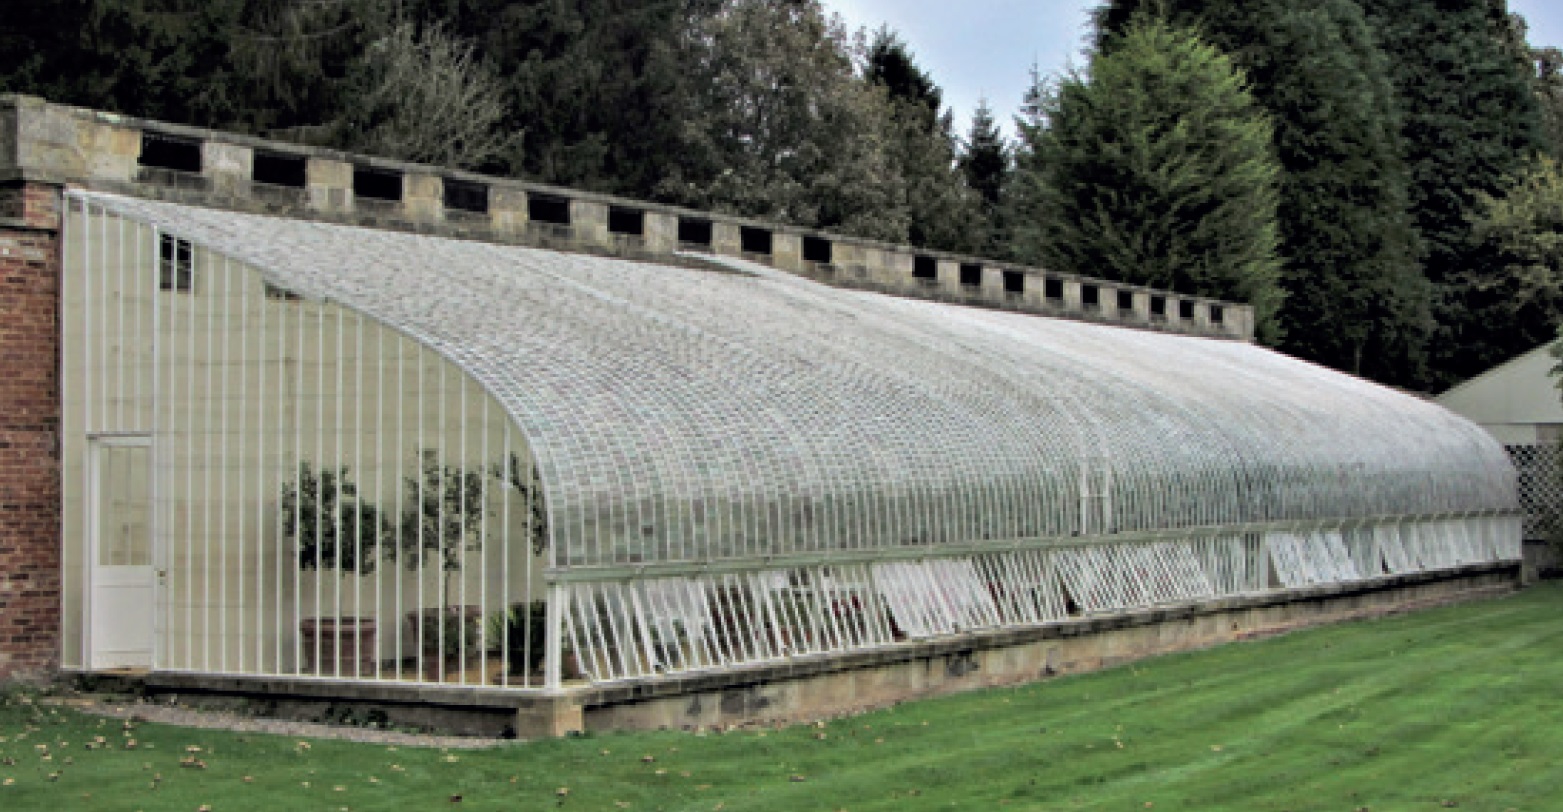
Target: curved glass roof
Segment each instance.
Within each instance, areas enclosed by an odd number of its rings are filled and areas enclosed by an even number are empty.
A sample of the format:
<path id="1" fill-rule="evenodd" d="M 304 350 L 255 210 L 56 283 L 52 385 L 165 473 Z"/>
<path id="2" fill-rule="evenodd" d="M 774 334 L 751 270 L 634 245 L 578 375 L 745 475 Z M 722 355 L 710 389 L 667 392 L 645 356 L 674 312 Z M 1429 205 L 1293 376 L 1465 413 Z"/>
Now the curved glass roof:
<path id="1" fill-rule="evenodd" d="M 424 342 L 472 374 L 508 409 L 533 450 L 547 496 L 556 565 L 575 566 L 734 558 L 1293 520 L 1427 514 L 1516 508 L 1513 471 L 1502 448 L 1481 429 L 1434 404 L 1248 344 L 1034 317 L 835 289 L 749 262 L 707 258 L 707 270 L 219 211 L 94 193 L 89 201 L 254 266 L 279 286 L 363 312 Z"/>

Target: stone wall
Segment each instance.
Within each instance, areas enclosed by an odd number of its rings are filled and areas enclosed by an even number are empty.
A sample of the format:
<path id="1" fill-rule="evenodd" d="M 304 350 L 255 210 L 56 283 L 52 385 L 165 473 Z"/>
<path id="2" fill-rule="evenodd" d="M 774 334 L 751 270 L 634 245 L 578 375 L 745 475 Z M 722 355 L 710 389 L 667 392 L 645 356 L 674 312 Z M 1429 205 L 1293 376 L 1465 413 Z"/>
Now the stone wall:
<path id="1" fill-rule="evenodd" d="M 1520 566 L 1512 562 L 1218 600 L 1087 616 L 1036 627 L 972 633 L 823 657 L 803 657 L 740 669 L 563 689 L 560 693 L 524 692 L 474 686 L 409 685 L 387 682 L 338 683 L 292 678 L 249 678 L 159 671 L 135 678 L 83 677 L 96 687 L 157 697 L 176 695 L 181 703 L 220 708 L 242 707 L 271 716 L 312 721 L 376 718 L 396 725 L 468 735 L 537 738 L 626 729 L 690 729 L 752 724 L 794 723 L 862 712 L 916 699 L 1030 682 L 1102 669 L 1168 653 L 1256 639 L 1299 629 L 1511 594 L 1520 586 Z"/>
<path id="2" fill-rule="evenodd" d="M 522 730 L 527 722 L 543 722 L 537 733 L 559 735 L 570 730 L 691 729 L 760 723 L 782 725 L 856 713 L 923 698 L 1009 685 L 1018 685 L 1074 673 L 1085 673 L 1174 652 L 1223 645 L 1331 623 L 1362 619 L 1511 593 L 1519 586 L 1517 565 L 1489 565 L 1462 573 L 1426 574 L 1376 583 L 1295 590 L 1286 595 L 1218 600 L 1194 606 L 1139 610 L 1030 629 L 925 644 L 925 651 L 865 652 L 854 667 L 849 657 L 823 668 L 806 663 L 755 669 L 748 674 L 723 674 L 659 686 L 665 693 L 647 685 L 608 687 L 575 698 L 576 709 L 551 709 L 556 715 L 534 721 L 534 715 L 522 714 Z M 562 710 L 573 710 L 578 716 L 557 716 Z"/>
<path id="3" fill-rule="evenodd" d="M 48 678 L 58 660 L 61 601 L 59 455 L 60 390 L 57 371 L 59 344 L 58 313 L 59 267 L 58 234 L 58 190 L 45 185 L 15 182 L 0 187 L 0 348 L 4 374 L 0 376 L 0 680 Z"/>

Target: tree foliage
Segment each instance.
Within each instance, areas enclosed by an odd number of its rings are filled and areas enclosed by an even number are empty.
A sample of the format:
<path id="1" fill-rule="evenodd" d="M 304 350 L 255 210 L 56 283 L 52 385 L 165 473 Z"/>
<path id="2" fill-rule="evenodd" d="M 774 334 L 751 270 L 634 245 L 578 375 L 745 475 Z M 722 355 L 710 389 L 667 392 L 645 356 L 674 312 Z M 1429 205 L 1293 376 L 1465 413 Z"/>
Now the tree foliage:
<path id="1" fill-rule="evenodd" d="M 1009 145 L 999 128 L 987 100 L 983 98 L 974 112 L 970 129 L 959 155 L 958 164 L 967 187 L 977 196 L 980 213 L 979 221 L 982 233 L 974 236 L 975 252 L 997 256 L 1006 240 L 1003 202 L 1007 194 L 1012 168 L 1012 157 Z"/>
<path id="2" fill-rule="evenodd" d="M 1408 210 L 1408 176 L 1401 160 L 1396 96 L 1371 29 L 1355 0 L 1327 0 L 1306 4 L 1269 0 L 1114 0 L 1098 11 L 1099 47 L 1111 49 L 1119 32 L 1141 13 L 1161 12 L 1176 22 L 1197 27 L 1248 72 L 1254 94 L 1274 121 L 1277 154 L 1283 168 L 1279 214 L 1286 308 L 1280 313 L 1283 349 L 1310 360 L 1395 383 L 1415 383 L 1420 374 L 1428 328 L 1427 289 L 1420 275 L 1418 246 Z"/>
<path id="3" fill-rule="evenodd" d="M 1438 326 L 1431 383 L 1446 383 L 1481 371 L 1460 361 L 1460 348 L 1501 343 L 1508 325 L 1484 323 L 1475 317 L 1471 299 L 1478 283 L 1466 273 L 1478 262 L 1472 227 L 1482 196 L 1500 194 L 1510 176 L 1521 170 L 1544 143 L 1540 114 L 1525 68 L 1526 55 L 1517 52 L 1511 21 L 1502 0 L 1359 0 L 1376 25 L 1403 111 L 1402 137 L 1406 162 L 1411 171 L 1410 207 L 1426 251 L 1426 275 L 1435 286 L 1434 310 Z"/>
<path id="4" fill-rule="evenodd" d="M 887 28 L 878 30 L 868 49 L 864 74 L 869 83 L 884 89 L 888 100 L 889 126 L 887 142 L 891 167 L 904 183 L 908 216 L 908 241 L 913 245 L 968 252 L 977 250 L 981 241 L 980 203 L 967 187 L 956 165 L 958 145 L 953 133 L 953 118 L 942 109 L 942 92 L 932 78 L 918 66 L 908 46 Z"/>
<path id="5" fill-rule="evenodd" d="M 722 10 L 702 20 L 686 39 L 690 88 L 675 119 L 683 123 L 675 162 L 657 190 L 659 196 L 688 205 L 783 222 L 829 228 L 871 238 L 905 242 L 909 224 L 904 183 L 890 162 L 888 100 L 882 89 L 859 80 L 852 45 L 839 20 L 827 19 L 817 0 L 730 0 Z"/>
<path id="6" fill-rule="evenodd" d="M 1550 144 L 1550 154 L 1563 158 L 1563 49 L 1555 47 L 1539 47 L 1532 49 L 1532 58 L 1536 68 L 1535 87 L 1544 125 Z"/>
<path id="7" fill-rule="evenodd" d="M 1527 351 L 1555 337 L 1563 318 L 1563 169 L 1555 158 L 1539 159 L 1519 174 L 1502 196 L 1482 195 L 1478 200 L 1473 232 L 1478 262 L 1455 282 L 1468 288 L 1473 319 L 1506 327 L 1491 342 L 1455 348 L 1460 366 L 1482 370 Z"/>
<path id="8" fill-rule="evenodd" d="M 398 23 L 370 46 L 350 77 L 350 86 L 356 88 L 344 112 L 336 140 L 344 147 L 410 161 L 472 169 L 491 164 L 504 154 L 512 139 L 500 126 L 507 113 L 503 88 L 498 77 L 475 56 L 473 44 L 453 37 L 437 24 L 420 29 L 409 22 Z"/>
<path id="9" fill-rule="evenodd" d="M 1088 73 L 1065 76 L 1051 92 L 1040 90 L 1036 99 L 1040 122 L 1022 127 L 1040 216 L 1025 225 L 1034 230 L 1042 263 L 1057 271 L 1102 276 L 1174 290 L 1254 303 L 1262 329 L 1269 333 L 1279 301 L 1276 216 L 1278 167 L 1271 148 L 1271 125 L 1246 88 L 1244 78 L 1225 55 L 1190 32 L 1147 19 L 1128 25 L 1112 49 L 1093 56 Z"/>
<path id="10" fill-rule="evenodd" d="M 142 116 L 516 176 L 574 187 L 697 205 L 867 236 L 951 248 L 971 248 L 981 212 L 955 167 L 956 145 L 938 87 L 895 34 L 883 30 L 871 48 L 828 17 L 815 0 L 116 0 L 64 0 L 22 4 L 0 28 L 0 89 Z"/>

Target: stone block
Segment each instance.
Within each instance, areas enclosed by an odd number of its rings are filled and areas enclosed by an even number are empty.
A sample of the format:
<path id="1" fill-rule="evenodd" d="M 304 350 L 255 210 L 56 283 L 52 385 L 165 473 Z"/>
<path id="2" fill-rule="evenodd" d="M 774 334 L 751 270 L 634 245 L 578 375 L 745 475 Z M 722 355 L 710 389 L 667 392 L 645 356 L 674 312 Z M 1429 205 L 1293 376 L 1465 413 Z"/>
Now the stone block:
<path id="1" fill-rule="evenodd" d="M 711 249 L 715 254 L 737 257 L 742 255 L 741 227 L 736 223 L 714 220 L 712 226 L 712 242 Z"/>
<path id="2" fill-rule="evenodd" d="M 1063 293 L 1063 307 L 1067 312 L 1076 313 L 1083 312 L 1084 308 L 1082 291 L 1083 285 L 1079 279 L 1062 279 Z"/>
<path id="3" fill-rule="evenodd" d="M 213 141 L 207 141 L 202 144 L 202 161 L 204 174 L 210 179 L 214 192 L 224 195 L 247 196 L 251 193 L 254 154 L 252 149 L 244 146 Z"/>
<path id="4" fill-rule="evenodd" d="M 543 697 L 517 709 L 514 727 L 518 737 L 525 739 L 554 738 L 584 732 L 585 728 L 584 708 L 575 700 L 569 696 Z"/>
<path id="5" fill-rule="evenodd" d="M 615 244 L 608 230 L 608 205 L 602 202 L 573 198 L 569 201 L 571 222 L 575 240 L 586 245 L 597 247 L 610 247 Z"/>
<path id="6" fill-rule="evenodd" d="M 1143 291 L 1135 291 L 1133 295 L 1133 305 L 1132 312 L 1128 318 L 1135 323 L 1147 323 L 1151 322 L 1150 293 Z"/>
<path id="7" fill-rule="evenodd" d="M 489 211 L 491 228 L 498 235 L 506 239 L 516 239 L 526 232 L 528 220 L 528 197 L 524 189 L 496 185 L 490 188 Z"/>
<path id="8" fill-rule="evenodd" d="M 802 253 L 802 239 L 799 234 L 778 231 L 772 234 L 772 263 L 776 268 L 796 272 L 803 270 Z"/>
<path id="9" fill-rule="evenodd" d="M 315 210 L 330 213 L 348 213 L 354 210 L 353 183 L 353 165 L 347 162 L 315 157 L 308 159 L 307 170 L 308 205 Z"/>
<path id="10" fill-rule="evenodd" d="M 444 221 L 444 181 L 440 176 L 423 173 L 409 173 L 404 177 L 402 215 L 413 222 L 423 224 L 434 224 Z"/>
<path id="11" fill-rule="evenodd" d="M 644 216 L 644 232 L 645 246 L 648 251 L 658 254 L 671 253 L 678 249 L 678 217 L 670 213 L 647 211 Z"/>

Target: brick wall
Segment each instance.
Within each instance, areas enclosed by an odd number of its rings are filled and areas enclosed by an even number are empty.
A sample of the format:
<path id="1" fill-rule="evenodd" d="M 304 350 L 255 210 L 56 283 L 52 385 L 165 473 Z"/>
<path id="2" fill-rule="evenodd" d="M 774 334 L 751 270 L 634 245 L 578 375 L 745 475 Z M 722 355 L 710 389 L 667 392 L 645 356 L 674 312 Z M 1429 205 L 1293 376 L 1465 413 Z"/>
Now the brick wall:
<path id="1" fill-rule="evenodd" d="M 61 602 L 59 446 L 60 396 L 58 377 L 58 192 L 47 185 L 23 184 L 0 187 L 0 681 L 46 677 L 58 664 Z"/>

